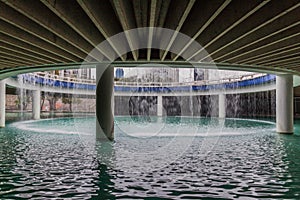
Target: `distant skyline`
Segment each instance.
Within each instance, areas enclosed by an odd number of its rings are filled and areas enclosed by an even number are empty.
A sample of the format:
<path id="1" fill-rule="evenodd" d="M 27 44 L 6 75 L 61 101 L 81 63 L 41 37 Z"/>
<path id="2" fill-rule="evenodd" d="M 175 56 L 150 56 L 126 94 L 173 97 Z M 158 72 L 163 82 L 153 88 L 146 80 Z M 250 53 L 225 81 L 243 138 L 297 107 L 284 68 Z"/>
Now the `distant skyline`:
<path id="1" fill-rule="evenodd" d="M 209 69 L 208 72 L 208 79 L 211 80 L 215 80 L 229 78 L 233 78 L 239 76 L 254 74 L 254 72 L 238 71 L 227 70 Z M 194 81 L 194 69 L 196 68 L 179 68 L 181 69 L 175 68 L 165 67 L 165 69 L 175 69 L 179 70 L 179 79 L 178 77 L 179 82 L 190 82 Z M 146 74 L 144 73 L 149 73 L 149 70 L 154 70 L 161 69 L 163 68 L 145 68 L 139 67 L 141 68 L 135 67 L 137 68 L 123 68 L 124 70 L 124 77 L 128 77 L 136 75 L 139 76 Z M 90 71 L 91 79 L 95 79 L 96 75 L 96 69 L 91 67 Z M 116 69 L 115 67 L 115 73 L 116 71 L 117 67 Z M 81 74 L 80 71 L 79 74 Z"/>

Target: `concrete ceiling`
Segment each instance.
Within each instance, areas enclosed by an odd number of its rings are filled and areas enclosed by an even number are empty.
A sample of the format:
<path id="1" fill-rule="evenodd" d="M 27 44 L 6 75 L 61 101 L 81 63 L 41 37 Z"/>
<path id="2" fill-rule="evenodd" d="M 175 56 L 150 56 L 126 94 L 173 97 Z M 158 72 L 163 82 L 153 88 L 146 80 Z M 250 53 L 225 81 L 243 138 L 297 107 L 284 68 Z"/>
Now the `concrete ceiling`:
<path id="1" fill-rule="evenodd" d="M 0 0 L 0 69 L 4 71 L 26 66 L 32 67 L 37 66 L 62 64 L 79 63 L 83 61 L 89 53 L 93 49 L 100 43 L 110 37 L 125 30 L 141 27 L 162 27 L 178 31 L 189 36 L 199 43 L 207 51 L 214 62 L 228 65 L 233 64 L 236 68 L 246 66 L 253 66 L 271 69 L 275 71 L 285 71 L 300 74 L 300 0 L 253 0 L 249 1 L 241 0 L 76 0 Z M 133 63 L 139 61 L 162 61 L 170 63 L 183 62 L 183 58 L 179 55 L 190 48 L 188 42 L 177 56 L 167 50 L 147 49 L 134 50 L 124 55 L 120 55 L 116 46 L 111 42 L 107 53 L 112 51 L 119 55 L 118 63 Z M 201 62 L 212 62 L 201 53 L 204 49 L 199 49 L 189 58 Z M 133 40 L 129 35 L 123 45 L 132 46 Z M 176 39 L 170 39 L 168 47 L 172 46 Z M 105 52 L 101 52 L 105 56 Z"/>

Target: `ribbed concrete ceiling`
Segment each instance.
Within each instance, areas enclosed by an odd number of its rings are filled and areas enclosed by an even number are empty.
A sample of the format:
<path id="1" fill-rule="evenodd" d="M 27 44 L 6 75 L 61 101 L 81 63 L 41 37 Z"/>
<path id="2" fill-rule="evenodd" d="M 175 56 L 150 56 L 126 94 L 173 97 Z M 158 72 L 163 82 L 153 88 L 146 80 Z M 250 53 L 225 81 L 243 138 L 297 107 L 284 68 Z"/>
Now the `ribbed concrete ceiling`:
<path id="1" fill-rule="evenodd" d="M 162 27 L 178 31 L 191 37 L 203 46 L 215 62 L 222 63 L 231 63 L 245 65 L 255 65 L 271 67 L 275 70 L 279 68 L 300 71 L 300 0 L 253 0 L 249 1 L 239 0 L 96 0 L 0 0 L 0 69 L 49 64 L 82 62 L 90 51 L 107 38 L 123 31 L 140 27 Z M 143 49 L 127 53 L 127 55 L 120 55 L 119 61 L 130 62 L 145 60 L 179 61 L 183 58 L 170 52 L 154 49 Z M 200 48 L 189 58 L 202 62 L 208 61 L 206 56 L 202 56 Z M 118 55 L 118 48 L 112 43 L 108 52 L 113 51 Z M 131 46 L 132 41 L 129 36 L 123 45 Z M 181 50 L 180 54 L 189 49 L 189 43 Z M 170 40 L 169 48 L 175 40 Z"/>

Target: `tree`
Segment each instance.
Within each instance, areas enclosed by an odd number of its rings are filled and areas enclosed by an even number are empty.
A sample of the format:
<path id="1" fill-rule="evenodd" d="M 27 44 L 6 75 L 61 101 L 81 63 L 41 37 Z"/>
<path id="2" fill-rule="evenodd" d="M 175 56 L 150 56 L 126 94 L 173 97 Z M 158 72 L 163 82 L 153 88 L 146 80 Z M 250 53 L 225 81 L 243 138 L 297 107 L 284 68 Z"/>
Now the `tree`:
<path id="1" fill-rule="evenodd" d="M 51 111 L 55 111 L 56 109 L 55 104 L 56 106 L 56 103 L 61 96 L 60 94 L 56 93 L 46 92 L 42 92 L 41 95 L 42 102 L 41 105 L 41 110 L 42 110 L 45 100 L 48 100 L 49 102 L 49 108 L 50 106 L 49 110 Z"/>
<path id="2" fill-rule="evenodd" d="M 26 109 L 28 105 L 31 101 L 31 95 L 29 95 L 29 91 L 25 90 L 20 90 L 19 94 L 17 96 L 17 100 L 16 98 L 15 103 L 18 109 L 22 109 L 21 108 L 24 110 L 26 110 Z"/>
<path id="3" fill-rule="evenodd" d="M 63 94 L 62 99 L 62 103 L 67 104 L 69 104 L 69 111 L 72 112 L 72 105 L 75 103 L 81 103 L 81 100 L 79 98 L 75 98 L 72 94 Z"/>
<path id="4" fill-rule="evenodd" d="M 56 109 L 56 103 L 61 96 L 60 94 L 56 93 L 51 93 L 49 92 L 46 97 L 47 97 L 48 102 L 49 100 L 50 111 L 55 111 Z"/>
<path id="5" fill-rule="evenodd" d="M 69 111 L 72 112 L 72 95 L 70 94 L 63 94 L 62 99 L 62 103 L 67 104 L 69 104 Z"/>

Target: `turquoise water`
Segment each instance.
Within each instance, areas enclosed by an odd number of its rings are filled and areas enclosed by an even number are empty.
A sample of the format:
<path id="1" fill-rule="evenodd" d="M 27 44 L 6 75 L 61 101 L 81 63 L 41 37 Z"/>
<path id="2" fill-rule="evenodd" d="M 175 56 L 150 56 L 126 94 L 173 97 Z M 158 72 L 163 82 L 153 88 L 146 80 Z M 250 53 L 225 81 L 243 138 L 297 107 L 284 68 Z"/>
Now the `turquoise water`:
<path id="1" fill-rule="evenodd" d="M 296 135 L 281 135 L 276 133 L 274 123 L 270 122 L 228 119 L 224 120 L 199 118 L 151 118 L 141 119 L 125 117 L 118 117 L 115 123 L 115 142 L 96 142 L 94 132 L 95 118 L 69 118 L 48 120 L 17 122 L 9 124 L 6 128 L 0 130 L 0 199 L 148 199 L 198 199 L 202 198 L 219 199 L 259 199 L 264 198 L 299 199 L 300 189 L 300 137 Z M 300 129 L 296 125 L 296 132 Z"/>

